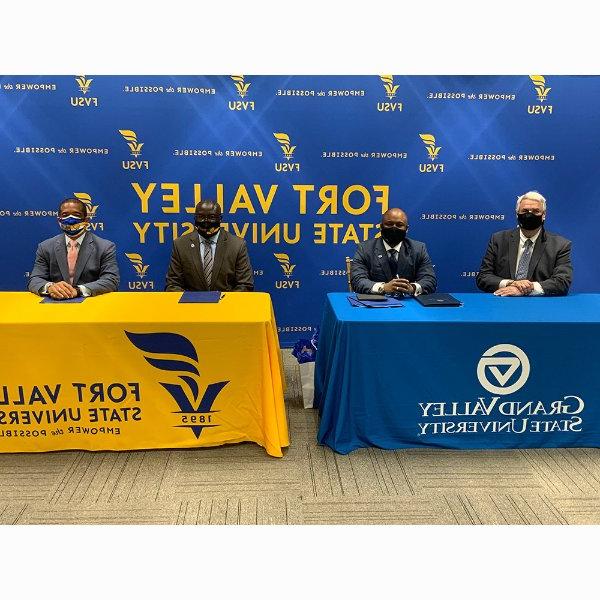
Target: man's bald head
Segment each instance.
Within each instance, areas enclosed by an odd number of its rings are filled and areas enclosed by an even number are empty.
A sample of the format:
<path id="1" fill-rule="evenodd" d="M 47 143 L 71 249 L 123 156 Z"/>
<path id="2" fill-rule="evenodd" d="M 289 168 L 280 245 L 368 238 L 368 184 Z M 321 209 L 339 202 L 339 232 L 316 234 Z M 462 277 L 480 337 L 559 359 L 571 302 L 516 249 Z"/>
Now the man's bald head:
<path id="1" fill-rule="evenodd" d="M 221 217 L 221 208 L 217 202 L 211 201 L 206 200 L 196 205 L 195 212 L 196 220 L 203 217 L 209 217 L 216 216 Z"/>
<path id="2" fill-rule="evenodd" d="M 408 218 L 406 214 L 402 209 L 398 208 L 389 208 L 382 216 L 381 227 L 395 227 L 407 229 L 408 227 Z"/>

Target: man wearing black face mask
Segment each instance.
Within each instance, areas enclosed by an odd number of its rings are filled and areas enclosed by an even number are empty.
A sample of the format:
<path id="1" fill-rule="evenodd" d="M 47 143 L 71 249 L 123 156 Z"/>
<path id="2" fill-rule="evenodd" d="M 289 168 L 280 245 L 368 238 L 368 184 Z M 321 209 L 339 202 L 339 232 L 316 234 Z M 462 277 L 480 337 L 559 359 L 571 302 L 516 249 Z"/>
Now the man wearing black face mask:
<path id="1" fill-rule="evenodd" d="M 221 208 L 216 202 L 204 201 L 196 206 L 195 215 L 196 231 L 184 235 L 174 241 L 172 253 L 166 280 L 165 291 L 250 291 L 254 289 L 252 268 L 250 262 L 245 241 L 221 228 Z"/>
<path id="2" fill-rule="evenodd" d="M 501 231 L 492 235 L 476 281 L 477 285 L 482 291 L 491 292 L 498 296 L 551 295 L 567 295 L 572 279 L 571 242 L 563 237 L 546 231 L 544 225 L 546 214 L 546 199 L 536 191 L 531 191 L 518 198 L 516 208 L 518 227 L 512 230 Z"/>
<path id="3" fill-rule="evenodd" d="M 353 260 L 351 272 L 351 281 L 353 290 L 358 293 L 393 294 L 401 293 L 411 295 L 427 294 L 435 291 L 437 281 L 431 260 L 424 244 L 406 237 L 408 226 L 408 217 L 400 208 L 391 208 L 382 215 L 381 228 L 381 238 L 375 238 L 360 244 Z"/>
<path id="4" fill-rule="evenodd" d="M 114 243 L 99 237 L 87 230 L 89 219 L 85 203 L 78 198 L 69 198 L 60 203 L 58 214 L 58 223 L 62 233 L 39 244 L 27 288 L 33 293 L 50 297 L 56 300 L 65 300 L 81 296 L 94 296 L 113 291 L 117 291 L 119 283 L 119 272 L 116 257 L 116 248 Z"/>

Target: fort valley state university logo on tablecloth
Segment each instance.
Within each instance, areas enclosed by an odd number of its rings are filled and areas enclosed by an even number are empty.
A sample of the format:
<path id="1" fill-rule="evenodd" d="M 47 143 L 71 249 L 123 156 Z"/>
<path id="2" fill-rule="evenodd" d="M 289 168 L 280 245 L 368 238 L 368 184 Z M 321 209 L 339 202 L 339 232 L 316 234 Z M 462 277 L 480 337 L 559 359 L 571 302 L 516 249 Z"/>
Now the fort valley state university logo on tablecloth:
<path id="1" fill-rule="evenodd" d="M 483 352 L 477 364 L 476 373 L 479 384 L 493 396 L 489 397 L 479 396 L 475 400 L 461 401 L 419 402 L 420 416 L 424 420 L 418 423 L 418 436 L 431 436 L 443 434 L 527 434 L 561 432 L 583 432 L 584 399 L 575 394 L 565 395 L 559 399 L 513 399 L 508 397 L 524 388 L 532 372 L 532 367 L 527 353 L 521 348 L 513 344 L 502 343 L 492 346 Z M 528 391 L 532 396 L 536 394 L 536 389 Z"/>
<path id="2" fill-rule="evenodd" d="M 218 410 L 214 410 L 213 406 L 218 396 L 229 381 L 225 381 L 208 384 L 200 400 L 198 400 L 200 389 L 200 376 L 197 351 L 191 341 L 179 334 L 162 332 L 158 333 L 136 333 L 125 331 L 125 335 L 133 345 L 144 353 L 144 358 L 151 366 L 176 376 L 182 383 L 166 382 L 159 382 L 175 401 L 180 410 L 172 412 L 180 415 L 180 423 L 176 427 L 190 428 L 197 439 L 205 428 L 218 427 L 217 416 Z"/>

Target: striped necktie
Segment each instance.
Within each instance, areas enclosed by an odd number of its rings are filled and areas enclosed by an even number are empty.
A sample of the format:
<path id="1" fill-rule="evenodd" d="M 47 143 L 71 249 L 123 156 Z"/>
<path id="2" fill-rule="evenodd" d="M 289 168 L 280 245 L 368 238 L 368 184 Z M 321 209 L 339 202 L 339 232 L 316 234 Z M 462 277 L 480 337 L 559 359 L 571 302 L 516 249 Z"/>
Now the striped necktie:
<path id="1" fill-rule="evenodd" d="M 213 259 L 211 245 L 211 241 L 204 240 L 203 243 L 204 247 L 203 252 L 203 260 L 204 272 L 208 287 L 210 288 L 212 275 Z"/>

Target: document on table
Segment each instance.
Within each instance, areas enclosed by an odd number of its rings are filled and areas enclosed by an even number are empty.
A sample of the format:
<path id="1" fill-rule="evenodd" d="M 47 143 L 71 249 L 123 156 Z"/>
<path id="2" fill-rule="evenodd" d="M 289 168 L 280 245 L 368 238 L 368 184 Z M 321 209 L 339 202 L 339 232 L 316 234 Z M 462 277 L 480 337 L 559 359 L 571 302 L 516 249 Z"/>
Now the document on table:
<path id="1" fill-rule="evenodd" d="M 404 306 L 397 298 L 387 297 L 385 301 L 373 301 L 359 300 L 354 296 L 347 296 L 348 300 L 352 306 L 358 307 L 377 308 L 393 308 L 400 307 Z"/>

